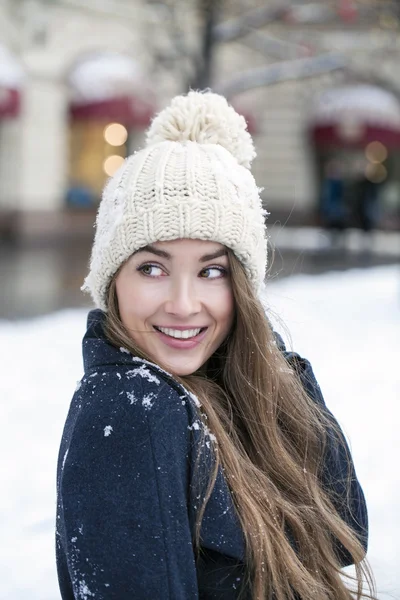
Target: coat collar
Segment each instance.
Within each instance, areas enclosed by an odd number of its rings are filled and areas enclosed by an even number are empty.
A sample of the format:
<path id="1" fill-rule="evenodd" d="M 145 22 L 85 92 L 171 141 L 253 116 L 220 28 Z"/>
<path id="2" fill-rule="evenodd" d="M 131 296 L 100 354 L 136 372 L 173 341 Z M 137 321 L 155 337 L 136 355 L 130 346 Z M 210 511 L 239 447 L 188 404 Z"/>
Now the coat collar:
<path id="1" fill-rule="evenodd" d="M 123 365 L 131 365 L 133 360 L 141 360 L 131 355 L 129 351 L 123 348 L 118 349 L 109 342 L 106 337 L 104 331 L 104 326 L 106 315 L 103 311 L 96 309 L 89 312 L 87 320 L 87 330 L 83 338 L 82 347 L 83 359 L 85 372 L 95 368 L 110 365 L 116 366 Z"/>
<path id="2" fill-rule="evenodd" d="M 94 309 L 89 312 L 87 320 L 87 330 L 83 338 L 82 347 L 84 369 L 85 373 L 91 370 L 109 366 L 117 367 L 122 366 L 130 366 L 134 363 L 144 364 L 147 368 L 156 373 L 166 381 L 174 385 L 178 385 L 173 376 L 158 365 L 149 361 L 134 355 L 128 350 L 122 347 L 118 348 L 112 345 L 106 337 L 104 330 L 104 326 L 106 318 L 106 313 L 99 309 Z"/>

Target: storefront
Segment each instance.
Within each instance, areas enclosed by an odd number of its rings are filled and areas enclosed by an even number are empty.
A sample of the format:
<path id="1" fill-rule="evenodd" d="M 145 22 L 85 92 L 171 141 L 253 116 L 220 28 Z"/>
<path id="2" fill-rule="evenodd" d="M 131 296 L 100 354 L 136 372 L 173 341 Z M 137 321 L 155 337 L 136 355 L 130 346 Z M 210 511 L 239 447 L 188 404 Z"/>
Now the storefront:
<path id="1" fill-rule="evenodd" d="M 69 109 L 69 186 L 66 197 L 68 206 L 92 206 L 98 203 L 106 179 L 114 173 L 126 157 L 142 143 L 144 131 L 148 126 L 155 111 L 155 102 L 152 91 L 146 83 L 144 77 L 132 59 L 119 54 L 109 53 L 100 53 L 86 58 L 78 63 L 69 76 L 69 86 L 71 99 Z"/>
<path id="2" fill-rule="evenodd" d="M 13 167 L 17 159 L 15 138 L 17 134 L 18 120 L 21 110 L 21 98 L 24 73 L 22 68 L 17 60 L 7 48 L 0 46 L 0 237 L 7 236 L 11 228 L 12 215 L 15 209 L 15 194 L 12 183 L 13 173 Z"/>
<path id="3" fill-rule="evenodd" d="M 315 104 L 310 119 L 309 133 L 314 151 L 319 191 L 318 198 L 318 213 L 323 224 L 333 224 L 339 228 L 354 227 L 369 229 L 376 227 L 400 227 L 400 103 L 394 95 L 385 90 L 371 85 L 360 84 L 331 89 L 320 95 Z"/>

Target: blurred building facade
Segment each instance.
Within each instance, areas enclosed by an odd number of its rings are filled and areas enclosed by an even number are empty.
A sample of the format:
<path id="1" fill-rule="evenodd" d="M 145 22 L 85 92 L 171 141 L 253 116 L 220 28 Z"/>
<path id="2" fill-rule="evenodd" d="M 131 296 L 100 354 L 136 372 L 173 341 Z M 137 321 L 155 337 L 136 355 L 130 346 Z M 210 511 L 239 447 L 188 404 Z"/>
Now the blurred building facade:
<path id="1" fill-rule="evenodd" d="M 326 223 L 323 213 L 325 190 L 332 164 L 337 165 L 337 175 L 342 179 L 345 208 L 348 213 L 347 225 L 365 228 L 359 206 L 363 201 L 363 186 L 372 188 L 376 201 L 371 218 L 378 227 L 400 230 L 400 82 L 397 73 L 400 56 L 400 31 L 397 18 L 389 29 L 382 28 L 376 20 L 343 22 L 339 17 L 334 22 L 307 24 L 292 22 L 269 27 L 268 33 L 276 40 L 286 39 L 289 30 L 297 44 L 312 56 L 314 48 L 324 49 L 332 55 L 339 52 L 343 59 L 343 67 L 316 76 L 284 81 L 268 87 L 250 90 L 237 96 L 237 101 L 252 107 L 258 130 L 258 156 L 254 170 L 256 178 L 265 187 L 264 196 L 273 216 L 292 223 Z M 243 49 L 236 54 L 239 59 L 254 65 L 255 53 L 250 51 L 253 58 L 245 57 Z M 226 55 L 221 61 L 221 68 L 229 61 Z"/>
<path id="2" fill-rule="evenodd" d="M 154 113 L 165 105 L 171 95 L 182 92 L 182 61 L 163 66 L 162 58 L 168 57 L 170 41 L 162 22 L 167 16 L 161 3 L 138 0 L 100 0 L 83 3 L 73 0 L 0 0 L 0 235 L 31 238 L 91 235 L 94 216 L 104 183 L 128 154 L 143 145 L 143 134 Z M 263 198 L 274 217 L 290 223 L 320 223 L 329 181 L 340 178 L 347 198 L 354 199 L 370 187 L 381 208 L 375 222 L 381 227 L 400 228 L 400 84 L 397 73 L 400 56 L 399 15 L 393 11 L 374 13 L 369 19 L 358 19 L 356 2 L 331 2 L 336 13 L 333 19 L 322 18 L 314 7 L 304 18 L 304 6 L 256 33 L 261 38 L 245 38 L 215 47 L 212 77 L 216 90 L 242 71 L 276 65 L 280 68 L 318 52 L 341 53 L 344 65 L 324 74 L 291 79 L 290 72 L 278 83 L 241 90 L 239 86 L 230 99 L 249 121 L 258 151 L 253 171 L 259 185 L 264 187 Z M 179 14 L 197 33 L 201 26 L 194 6 L 185 5 L 185 12 Z M 161 58 L 155 71 L 154 52 L 156 47 Z M 194 52 L 198 37 L 187 36 Z M 266 3 L 254 0 L 254 10 Z M 260 51 L 261 42 L 268 47 Z"/>

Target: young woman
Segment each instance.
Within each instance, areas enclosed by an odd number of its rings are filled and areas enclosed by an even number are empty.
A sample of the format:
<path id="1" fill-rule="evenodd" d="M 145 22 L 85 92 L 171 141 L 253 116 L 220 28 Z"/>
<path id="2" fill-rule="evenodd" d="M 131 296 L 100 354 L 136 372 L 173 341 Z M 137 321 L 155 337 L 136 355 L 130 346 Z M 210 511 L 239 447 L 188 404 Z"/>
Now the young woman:
<path id="1" fill-rule="evenodd" d="M 326 407 L 309 362 L 286 349 L 281 339 L 272 330 L 261 302 L 267 254 L 264 218 L 259 192 L 248 168 L 255 152 L 244 122 L 220 95 L 192 92 L 177 98 L 152 123 L 145 148 L 130 158 L 106 186 L 99 210 L 90 269 L 85 285 L 98 308 L 89 314 L 87 331 L 83 341 L 84 375 L 73 398 L 61 442 L 58 471 L 57 562 L 62 599 L 130 600 L 263 599 L 344 600 L 363 597 L 362 579 L 371 577 L 364 559 L 367 546 L 367 511 L 347 444 L 335 419 Z M 342 573 L 343 566 L 356 564 L 356 591 L 350 592 Z"/>

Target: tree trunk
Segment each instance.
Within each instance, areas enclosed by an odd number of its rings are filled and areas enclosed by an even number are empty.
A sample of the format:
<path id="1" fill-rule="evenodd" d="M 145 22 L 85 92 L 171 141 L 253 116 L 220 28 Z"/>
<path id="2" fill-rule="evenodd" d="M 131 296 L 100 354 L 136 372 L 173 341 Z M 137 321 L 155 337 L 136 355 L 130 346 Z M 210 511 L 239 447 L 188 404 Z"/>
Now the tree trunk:
<path id="1" fill-rule="evenodd" d="M 213 62 L 215 41 L 214 30 L 216 23 L 219 10 L 219 0 L 199 0 L 199 9 L 203 20 L 201 52 L 199 59 L 196 66 L 196 71 L 193 79 L 190 84 L 191 88 L 200 90 L 211 87 L 213 75 Z"/>

